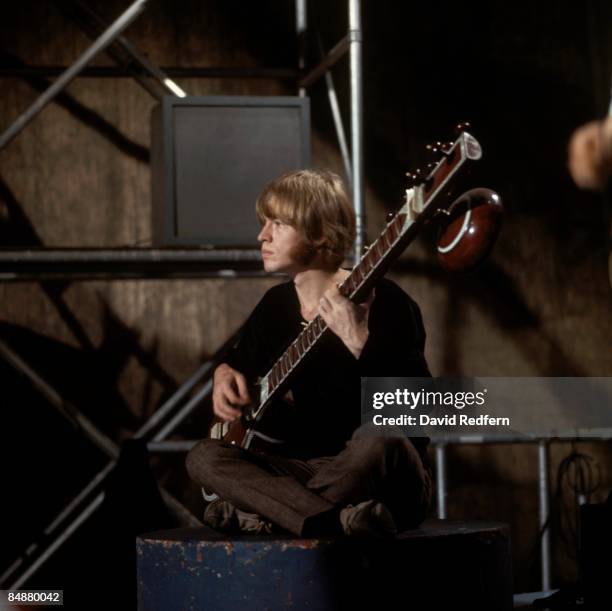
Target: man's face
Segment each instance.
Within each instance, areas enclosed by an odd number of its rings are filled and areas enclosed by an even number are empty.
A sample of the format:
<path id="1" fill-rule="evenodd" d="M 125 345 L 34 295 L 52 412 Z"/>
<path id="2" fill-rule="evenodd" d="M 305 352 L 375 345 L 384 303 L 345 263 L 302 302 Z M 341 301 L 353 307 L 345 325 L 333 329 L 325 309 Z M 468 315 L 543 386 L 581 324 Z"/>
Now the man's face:
<path id="1" fill-rule="evenodd" d="M 265 222 L 257 238 L 261 245 L 261 249 L 264 268 L 267 272 L 274 272 L 297 273 L 303 269 L 303 265 L 297 262 L 295 255 L 300 249 L 302 242 L 299 234 L 295 228 L 288 224 L 278 219 L 273 219 L 265 218 Z"/>

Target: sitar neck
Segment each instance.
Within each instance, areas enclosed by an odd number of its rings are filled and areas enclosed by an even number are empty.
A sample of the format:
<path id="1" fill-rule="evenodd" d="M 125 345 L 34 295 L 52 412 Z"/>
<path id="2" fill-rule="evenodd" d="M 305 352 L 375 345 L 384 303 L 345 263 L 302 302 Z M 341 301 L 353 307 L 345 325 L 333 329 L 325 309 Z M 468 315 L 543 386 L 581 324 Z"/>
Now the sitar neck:
<path id="1" fill-rule="evenodd" d="M 405 203 L 387 224 L 377 239 L 371 245 L 339 288 L 342 295 L 356 302 L 363 300 L 377 281 L 383 276 L 401 253 L 416 236 L 421 226 L 429 221 L 438 211 L 434 205 L 448 189 L 451 180 L 468 160 L 478 160 L 482 155 L 479 143 L 468 132 L 463 132 L 451 147 L 445 152 L 445 156 L 434 168 L 424 181 L 412 189 L 407 190 Z M 268 402 L 287 381 L 291 374 L 322 337 L 329 327 L 318 314 L 303 330 L 261 380 L 260 405 L 250 413 L 250 419 L 257 420 Z"/>

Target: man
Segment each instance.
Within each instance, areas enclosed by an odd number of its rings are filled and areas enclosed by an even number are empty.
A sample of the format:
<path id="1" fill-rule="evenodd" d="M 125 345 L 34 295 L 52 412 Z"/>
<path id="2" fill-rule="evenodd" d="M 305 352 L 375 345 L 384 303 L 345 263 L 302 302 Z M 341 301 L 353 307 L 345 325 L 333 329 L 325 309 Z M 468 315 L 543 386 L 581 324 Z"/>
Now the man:
<path id="1" fill-rule="evenodd" d="M 612 174 L 612 116 L 604 119 L 592 121 L 576 129 L 571 136 L 568 147 L 568 166 L 573 180 L 579 188 L 601 191 L 606 187 Z"/>
<path id="2" fill-rule="evenodd" d="M 612 159 L 612 115 L 603 119 L 592 121 L 576 129 L 571 136 L 568 146 L 568 167 L 572 178 L 579 188 L 602 192 L 604 196 L 604 214 L 609 226 L 609 232 L 610 238 L 608 244 L 609 251 L 608 262 L 609 282 L 612 287 L 612 222 Z"/>
<path id="3" fill-rule="evenodd" d="M 248 391 L 249 383 L 267 372 L 308 321 L 320 314 L 329 329 L 295 373 L 290 386 L 293 400 L 286 408 L 285 444 L 270 456 L 209 438 L 193 447 L 185 462 L 192 480 L 221 497 L 206 508 L 205 522 L 220 529 L 241 525 L 244 531 L 267 532 L 278 527 L 297 536 L 332 536 L 337 534 L 388 533 L 416 526 L 423 520 L 431 499 L 431 475 L 426 453 L 427 439 L 371 436 L 360 425 L 360 376 L 428 376 L 429 372 L 423 355 L 425 335 L 418 305 L 392 281 L 382 279 L 364 304 L 355 304 L 341 295 L 337 287 L 351 272 L 340 267 L 355 241 L 355 216 L 339 177 L 329 172 L 306 170 L 284 175 L 268 184 L 257 201 L 256 209 L 262 228 L 259 235 L 265 271 L 287 273 L 291 280 L 269 289 L 252 313 L 236 346 L 214 372 L 213 411 L 222 422 L 239 418 L 241 409 L 253 400 Z"/>

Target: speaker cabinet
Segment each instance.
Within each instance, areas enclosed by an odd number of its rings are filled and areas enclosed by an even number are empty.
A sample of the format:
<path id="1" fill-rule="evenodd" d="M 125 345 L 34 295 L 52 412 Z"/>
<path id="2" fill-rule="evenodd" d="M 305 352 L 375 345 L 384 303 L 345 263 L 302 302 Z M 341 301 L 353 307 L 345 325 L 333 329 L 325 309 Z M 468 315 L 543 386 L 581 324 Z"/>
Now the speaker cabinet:
<path id="1" fill-rule="evenodd" d="M 268 181 L 285 172 L 310 167 L 310 110 L 308 98 L 289 97 L 210 96 L 180 98 L 167 95 L 152 113 L 152 153 L 151 162 L 152 180 L 153 240 L 156 247 L 179 246 L 222 247 L 256 247 L 259 228 L 255 215 L 255 199 Z"/>

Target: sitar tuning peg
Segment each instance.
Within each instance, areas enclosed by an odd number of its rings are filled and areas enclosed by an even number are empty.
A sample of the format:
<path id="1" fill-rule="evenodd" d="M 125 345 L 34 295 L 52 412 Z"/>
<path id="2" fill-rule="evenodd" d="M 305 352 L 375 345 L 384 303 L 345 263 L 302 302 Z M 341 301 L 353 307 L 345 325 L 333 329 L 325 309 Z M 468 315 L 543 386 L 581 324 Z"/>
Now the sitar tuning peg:
<path id="1" fill-rule="evenodd" d="M 431 143 L 426 145 L 426 150 L 431 153 L 434 154 L 440 152 L 443 146 L 443 143 L 439 141 L 435 141 L 437 142 Z"/>
<path id="2" fill-rule="evenodd" d="M 395 216 L 395 213 L 393 212 L 388 212 L 386 216 L 386 223 L 388 223 L 392 221 Z"/>
<path id="3" fill-rule="evenodd" d="M 461 122 L 456 125 L 454 129 L 455 133 L 458 135 L 463 132 L 467 131 L 471 128 L 471 124 L 469 122 L 465 121 L 466 122 Z"/>
<path id="4" fill-rule="evenodd" d="M 413 186 L 423 181 L 423 174 L 421 169 L 417 168 L 412 174 L 412 186 Z"/>
<path id="5" fill-rule="evenodd" d="M 448 157 L 453 146 L 454 146 L 454 142 L 441 142 L 439 141 L 432 145 L 428 145 L 427 147 L 430 152 L 438 154 L 445 157 Z"/>
<path id="6" fill-rule="evenodd" d="M 412 172 L 407 172 L 406 175 L 408 179 L 408 184 L 410 188 L 420 183 L 424 180 L 424 175 L 423 171 L 419 168 L 418 168 Z"/>

